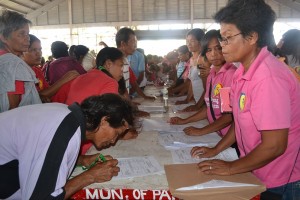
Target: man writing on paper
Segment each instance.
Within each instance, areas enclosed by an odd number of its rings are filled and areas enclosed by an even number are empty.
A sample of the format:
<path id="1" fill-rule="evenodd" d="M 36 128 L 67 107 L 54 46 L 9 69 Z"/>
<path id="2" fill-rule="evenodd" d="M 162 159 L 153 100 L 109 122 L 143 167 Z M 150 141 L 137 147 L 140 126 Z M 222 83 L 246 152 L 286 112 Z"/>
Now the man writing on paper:
<path id="1" fill-rule="evenodd" d="M 86 139 L 92 141 L 97 148 L 102 148 L 114 143 L 133 123 L 133 111 L 131 105 L 125 100 L 117 94 L 105 94 L 101 96 L 93 96 L 86 99 L 80 104 L 75 103 L 70 106 L 56 103 L 42 104 L 21 107 L 0 114 L 0 134 L 1 138 L 0 143 L 0 199 L 68 199 L 77 191 L 90 184 L 108 181 L 119 173 L 118 161 L 109 156 L 106 156 L 106 162 L 98 162 L 98 154 L 87 156 L 83 156 L 76 163 L 85 166 L 88 170 L 70 180 L 68 180 L 76 162 L 79 152 L 81 141 Z"/>

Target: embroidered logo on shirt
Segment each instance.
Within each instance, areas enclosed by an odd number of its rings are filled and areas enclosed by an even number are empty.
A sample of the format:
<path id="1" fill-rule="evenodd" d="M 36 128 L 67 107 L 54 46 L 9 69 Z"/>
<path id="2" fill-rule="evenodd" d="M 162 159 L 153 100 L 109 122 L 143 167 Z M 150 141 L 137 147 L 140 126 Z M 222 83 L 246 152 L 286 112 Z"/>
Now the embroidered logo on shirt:
<path id="1" fill-rule="evenodd" d="M 246 96 L 245 93 L 241 93 L 239 100 L 239 107 L 241 111 L 244 109 L 246 100 Z"/>
<path id="2" fill-rule="evenodd" d="M 35 86 L 39 88 L 36 88 L 39 90 L 37 91 L 43 90 L 43 84 L 42 80 L 37 78 L 38 79 L 38 83 L 34 84 L 37 85 Z"/>
<path id="3" fill-rule="evenodd" d="M 223 88 L 222 84 L 219 83 L 215 85 L 214 88 L 214 96 L 216 96 L 220 93 L 219 89 Z"/>

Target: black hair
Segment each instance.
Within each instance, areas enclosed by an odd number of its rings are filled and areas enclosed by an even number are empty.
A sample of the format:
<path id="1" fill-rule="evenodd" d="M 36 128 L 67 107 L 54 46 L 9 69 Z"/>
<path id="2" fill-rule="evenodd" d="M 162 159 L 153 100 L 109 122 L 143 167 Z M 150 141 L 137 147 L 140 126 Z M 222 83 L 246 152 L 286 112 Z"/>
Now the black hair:
<path id="1" fill-rule="evenodd" d="M 21 29 L 24 25 L 29 24 L 30 26 L 31 22 L 31 21 L 27 19 L 22 15 L 16 12 L 7 10 L 3 10 L 1 15 L 0 18 L 0 36 L 1 34 L 4 38 L 8 38 L 12 32 L 17 31 L 15 30 Z M 5 46 L 3 42 L 0 39 L 0 48 L 2 48 Z"/>
<path id="2" fill-rule="evenodd" d="M 283 43 L 282 48 L 281 46 L 280 50 L 283 55 L 292 55 L 292 60 L 297 61 L 295 62 L 300 62 L 300 30 L 296 29 L 291 29 L 284 33 L 282 37 Z"/>
<path id="3" fill-rule="evenodd" d="M 78 60 L 80 59 L 80 57 L 84 57 L 88 52 L 89 50 L 90 49 L 83 45 L 78 45 L 74 47 L 73 52 L 74 55 L 77 61 Z M 69 51 L 70 53 L 70 50 Z"/>
<path id="4" fill-rule="evenodd" d="M 268 4 L 266 4 L 264 0 L 231 0 L 225 7 L 220 10 L 215 14 L 214 18 L 217 23 L 222 23 L 233 24 L 240 30 L 243 37 L 251 35 L 251 33 L 256 32 L 258 36 L 257 46 L 260 47 L 268 46 L 270 50 L 274 48 L 273 25 L 276 19 L 276 14 Z"/>
<path id="5" fill-rule="evenodd" d="M 129 41 L 130 35 L 135 35 L 135 33 L 132 29 L 125 27 L 123 28 L 121 28 L 117 33 L 115 38 L 117 47 L 119 48 L 121 45 L 121 43 L 122 41 L 126 43 Z"/>
<path id="6" fill-rule="evenodd" d="M 96 60 L 96 64 L 97 68 L 101 70 L 104 73 L 113 78 L 111 74 L 104 68 L 103 67 L 105 63 L 107 60 L 111 60 L 113 62 L 124 57 L 123 53 L 118 49 L 113 47 L 103 47 L 105 48 L 101 49 L 97 55 Z M 118 86 L 118 90 L 119 94 L 123 95 L 126 91 L 126 86 L 124 78 L 122 77 L 118 82 L 119 88 Z"/>
<path id="7" fill-rule="evenodd" d="M 133 109 L 130 102 L 123 98 L 119 95 L 111 93 L 107 93 L 102 95 L 96 96 L 92 96 L 87 98 L 82 102 L 80 106 L 86 119 L 86 131 L 97 131 L 100 125 L 101 120 L 103 117 L 107 117 L 107 120 L 111 127 L 118 128 L 124 125 L 125 121 L 130 125 L 133 125 L 133 120 L 134 118 L 133 113 Z"/>
<path id="8" fill-rule="evenodd" d="M 187 34 L 186 36 L 193 35 L 197 40 L 197 41 L 201 42 L 202 39 L 205 34 L 203 30 L 199 28 L 194 28 L 196 29 L 191 29 Z"/>
<path id="9" fill-rule="evenodd" d="M 101 66 L 105 66 L 104 65 L 107 60 L 111 60 L 113 62 L 124 57 L 123 53 L 118 49 L 113 47 L 106 47 L 102 49 L 101 49 L 97 55 L 96 58 L 96 63 L 97 67 Z"/>
<path id="10" fill-rule="evenodd" d="M 69 56 L 68 51 L 68 45 L 64 42 L 60 41 L 56 41 L 51 44 L 51 48 L 52 56 L 57 59 L 58 58 L 65 57 Z"/>
<path id="11" fill-rule="evenodd" d="M 214 38 L 216 38 L 217 39 L 221 37 L 220 32 L 219 30 L 213 30 L 215 29 L 208 31 L 204 36 L 201 41 L 201 50 L 202 48 L 201 56 L 205 57 L 206 59 L 206 55 L 208 48 L 209 42 Z"/>
<path id="12" fill-rule="evenodd" d="M 36 41 L 41 42 L 40 39 L 38 39 L 35 35 L 29 34 L 30 42 L 29 49 L 33 43 L 34 42 Z"/>

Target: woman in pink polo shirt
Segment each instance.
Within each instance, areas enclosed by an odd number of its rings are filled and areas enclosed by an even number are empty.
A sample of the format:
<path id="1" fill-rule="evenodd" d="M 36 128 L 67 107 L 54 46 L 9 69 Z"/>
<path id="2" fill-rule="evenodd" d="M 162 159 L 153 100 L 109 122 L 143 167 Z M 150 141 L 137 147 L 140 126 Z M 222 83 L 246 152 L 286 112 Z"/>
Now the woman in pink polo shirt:
<path id="1" fill-rule="evenodd" d="M 177 117 L 173 117 L 169 120 L 171 124 L 185 124 L 205 119 L 208 119 L 210 124 L 202 128 L 188 127 L 183 130 L 187 135 L 204 135 L 213 132 L 218 132 L 222 137 L 226 134 L 229 128 L 232 121 L 232 114 L 222 114 L 220 108 L 220 100 L 219 89 L 223 87 L 231 87 L 232 78 L 236 68 L 233 64 L 226 62 L 222 54 L 222 48 L 219 43 L 218 39 L 220 35 L 219 31 L 215 30 L 211 30 L 206 33 L 201 42 L 202 46 L 202 54 L 208 62 L 212 64 L 212 67 L 208 76 L 206 84 L 206 89 L 205 98 L 206 106 L 202 107 L 198 112 L 188 118 L 184 119 Z"/>
<path id="2" fill-rule="evenodd" d="M 221 26 L 221 35 L 220 42 L 225 60 L 229 62 L 240 62 L 241 64 L 234 74 L 231 92 L 231 103 L 233 110 L 234 122 L 228 132 L 214 148 L 194 147 L 190 153 L 195 157 L 212 157 L 232 145 L 236 140 L 241 154 L 240 159 L 230 162 L 215 160 L 205 161 L 198 164 L 200 170 L 207 174 L 227 175 L 236 174 L 252 171 L 254 175 L 266 185 L 267 191 L 280 196 L 285 200 L 300 200 L 300 158 L 299 154 L 300 140 L 300 85 L 288 68 L 269 52 L 268 47 L 274 47 L 273 26 L 276 17 L 274 11 L 262 0 L 234 0 L 229 2 L 227 6 L 218 11 L 214 18 Z"/>

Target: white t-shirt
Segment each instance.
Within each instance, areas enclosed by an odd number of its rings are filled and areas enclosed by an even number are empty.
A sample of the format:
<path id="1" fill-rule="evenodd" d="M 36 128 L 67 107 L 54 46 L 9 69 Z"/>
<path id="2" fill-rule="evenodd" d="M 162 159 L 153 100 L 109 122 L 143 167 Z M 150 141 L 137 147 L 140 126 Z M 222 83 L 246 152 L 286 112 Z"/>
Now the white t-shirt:
<path id="1" fill-rule="evenodd" d="M 54 135 L 58 127 L 62 121 L 70 112 L 70 111 L 65 104 L 53 103 L 47 104 L 39 104 L 20 107 L 0 114 L 0 133 L 1 137 L 0 144 L 0 166 L 13 160 L 19 160 L 19 171 L 20 189 L 8 199 L 29 199 L 31 196 L 39 176 L 47 152 Z M 53 196 L 57 196 L 63 192 L 63 188 L 76 162 L 80 148 L 81 138 L 81 131 L 79 127 L 71 139 L 64 155 L 60 168 L 55 189 L 51 194 Z"/>

